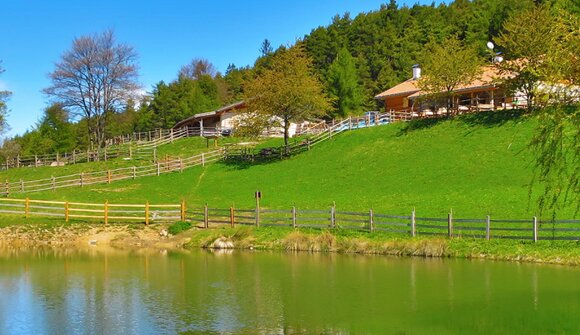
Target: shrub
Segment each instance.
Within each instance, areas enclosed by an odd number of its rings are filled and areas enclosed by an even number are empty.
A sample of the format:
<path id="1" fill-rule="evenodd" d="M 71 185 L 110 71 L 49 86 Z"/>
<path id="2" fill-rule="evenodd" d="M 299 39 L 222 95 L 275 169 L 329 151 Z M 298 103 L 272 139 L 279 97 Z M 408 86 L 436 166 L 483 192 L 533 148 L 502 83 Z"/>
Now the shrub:
<path id="1" fill-rule="evenodd" d="M 189 222 L 183 222 L 179 221 L 181 222 L 176 222 L 172 224 L 168 227 L 168 232 L 173 235 L 176 235 L 181 232 L 190 229 L 192 226 L 193 225 Z"/>

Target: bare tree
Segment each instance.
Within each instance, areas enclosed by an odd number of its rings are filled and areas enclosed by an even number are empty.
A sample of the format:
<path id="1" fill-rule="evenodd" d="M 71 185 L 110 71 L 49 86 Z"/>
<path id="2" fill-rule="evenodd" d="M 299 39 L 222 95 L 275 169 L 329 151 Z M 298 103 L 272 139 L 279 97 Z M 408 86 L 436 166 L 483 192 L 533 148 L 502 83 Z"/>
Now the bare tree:
<path id="1" fill-rule="evenodd" d="M 52 97 L 64 107 L 70 107 L 72 112 L 83 117 L 87 120 L 90 146 L 103 146 L 105 139 L 105 129 L 108 115 L 123 106 L 127 100 L 133 96 L 139 87 L 137 82 L 138 70 L 136 63 L 137 55 L 133 48 L 125 44 L 118 44 L 112 31 L 108 30 L 100 34 L 75 38 L 71 49 L 63 54 L 60 62 L 55 64 L 56 69 L 49 76 L 53 85 L 45 89 L 44 93 Z"/>
<path id="2" fill-rule="evenodd" d="M 12 94 L 10 91 L 4 90 L 5 91 L 0 90 L 0 133 L 1 133 L 6 130 L 7 130 L 8 126 L 6 122 L 6 117 L 8 113 L 8 111 L 6 101 L 10 96 Z M 1 75 L 4 71 L 4 70 L 0 64 L 0 73 Z"/>
<path id="3" fill-rule="evenodd" d="M 206 59 L 200 58 L 194 58 L 189 64 L 182 66 L 178 74 L 180 77 L 182 76 L 193 79 L 199 79 L 203 75 L 208 75 L 212 78 L 216 76 L 217 71 L 212 63 Z"/>

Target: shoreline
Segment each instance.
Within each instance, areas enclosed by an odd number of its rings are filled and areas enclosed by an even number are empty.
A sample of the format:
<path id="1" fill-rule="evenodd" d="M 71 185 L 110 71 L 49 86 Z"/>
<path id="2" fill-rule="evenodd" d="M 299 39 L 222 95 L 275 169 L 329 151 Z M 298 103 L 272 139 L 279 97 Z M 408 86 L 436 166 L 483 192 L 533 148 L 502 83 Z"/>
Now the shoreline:
<path id="1" fill-rule="evenodd" d="M 106 225 L 72 225 L 48 226 L 36 225 L 32 226 L 14 225 L 0 228 L 0 248 L 36 248 L 40 247 L 84 249 L 88 247 L 110 247 L 121 250 L 136 249 L 155 249 L 169 251 L 189 250 L 197 248 L 212 249 L 265 250 L 299 252 L 325 252 L 347 254 L 451 258 L 475 259 L 575 266 L 580 266 L 580 241 L 540 241 L 535 244 L 528 241 L 505 240 L 485 240 L 465 238 L 449 238 L 429 237 L 407 238 L 376 234 L 372 235 L 356 232 L 301 229 L 296 230 L 278 227 L 266 228 L 242 227 L 218 227 L 207 229 L 196 227 L 174 235 L 167 234 L 167 224 L 145 225 Z"/>

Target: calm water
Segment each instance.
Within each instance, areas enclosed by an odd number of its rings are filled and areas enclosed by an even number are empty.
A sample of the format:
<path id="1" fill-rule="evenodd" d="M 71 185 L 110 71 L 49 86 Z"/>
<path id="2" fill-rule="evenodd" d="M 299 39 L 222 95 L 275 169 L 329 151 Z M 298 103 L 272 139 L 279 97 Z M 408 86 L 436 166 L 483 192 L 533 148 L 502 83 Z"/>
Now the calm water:
<path id="1" fill-rule="evenodd" d="M 94 251 L 54 251 L 0 252 L 0 334 L 257 334 L 495 334 L 580 333 L 580 269 L 570 267 L 460 260 L 304 254 L 234 252 L 230 254 L 219 254 L 203 251 L 180 253 Z"/>

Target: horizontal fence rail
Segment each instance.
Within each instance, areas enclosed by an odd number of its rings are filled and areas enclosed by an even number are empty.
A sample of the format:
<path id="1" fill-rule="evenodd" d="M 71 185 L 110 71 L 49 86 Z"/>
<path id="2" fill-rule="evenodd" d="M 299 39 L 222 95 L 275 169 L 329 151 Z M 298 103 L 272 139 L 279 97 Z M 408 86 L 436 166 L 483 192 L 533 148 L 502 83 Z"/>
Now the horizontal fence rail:
<path id="1" fill-rule="evenodd" d="M 493 219 L 489 216 L 482 218 L 456 218 L 450 213 L 445 218 L 429 217 L 417 217 L 414 210 L 408 215 L 398 215 L 377 213 L 371 209 L 365 212 L 353 212 L 337 210 L 335 206 L 322 210 L 289 208 L 291 209 L 273 209 L 256 207 L 251 209 L 210 207 L 206 205 L 200 208 L 187 208 L 183 201 L 179 204 L 134 204 L 90 203 L 0 198 L 0 214 L 21 215 L 27 218 L 35 216 L 47 218 L 54 217 L 62 219 L 66 222 L 73 220 L 94 221 L 108 223 L 126 222 L 130 221 L 144 223 L 189 221 L 203 228 L 226 226 L 234 227 L 240 225 L 262 227 L 279 227 L 366 231 L 371 233 L 379 232 L 401 236 L 437 236 L 453 238 L 506 239 L 538 241 L 539 240 L 563 240 L 580 241 L 580 220 L 540 220 L 535 217 L 528 219 L 515 220 Z"/>
<path id="2" fill-rule="evenodd" d="M 163 160 L 153 164 L 114 169 L 109 170 L 83 173 L 33 180 L 6 181 L 0 184 L 0 194 L 7 197 L 15 193 L 25 193 L 52 190 L 68 187 L 81 187 L 96 184 L 109 184 L 115 181 L 134 179 L 147 176 L 158 176 L 162 174 L 174 172 L 181 172 L 185 169 L 197 166 L 204 166 L 222 159 L 223 155 L 223 149 L 213 151 L 186 158 L 180 158 Z"/>
<path id="3" fill-rule="evenodd" d="M 27 198 L 25 199 L 0 199 L 0 214 L 22 215 L 27 219 L 31 217 L 55 217 L 60 218 L 68 223 L 72 220 L 79 220 L 108 223 L 113 222 L 135 222 L 148 224 L 159 222 L 167 222 L 186 221 L 186 216 L 185 203 L 175 204 L 133 204 L 95 203 L 66 202 L 60 201 L 32 200 Z"/>

